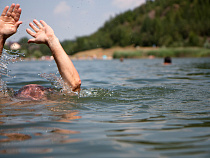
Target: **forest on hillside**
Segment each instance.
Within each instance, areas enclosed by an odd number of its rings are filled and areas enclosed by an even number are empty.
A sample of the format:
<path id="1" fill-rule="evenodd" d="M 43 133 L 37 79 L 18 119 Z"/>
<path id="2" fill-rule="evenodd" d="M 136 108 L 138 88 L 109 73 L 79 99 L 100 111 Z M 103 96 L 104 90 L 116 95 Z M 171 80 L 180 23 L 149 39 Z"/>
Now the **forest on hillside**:
<path id="1" fill-rule="evenodd" d="M 68 55 L 72 55 L 80 51 L 98 48 L 110 48 L 114 46 L 119 46 L 123 47 L 132 45 L 134 46 L 149 47 L 153 46 L 164 47 L 186 47 L 193 46 L 210 48 L 210 0 L 147 0 L 146 3 L 138 7 L 133 10 L 129 10 L 114 17 L 112 17 L 100 28 L 93 34 L 86 36 L 78 37 L 74 40 L 66 40 L 61 42 L 61 43 Z M 36 56 L 49 55 L 51 54 L 48 48 L 44 45 L 27 44 L 27 38 L 23 38 L 18 42 L 22 45 L 21 49 L 25 51 L 26 56 Z"/>

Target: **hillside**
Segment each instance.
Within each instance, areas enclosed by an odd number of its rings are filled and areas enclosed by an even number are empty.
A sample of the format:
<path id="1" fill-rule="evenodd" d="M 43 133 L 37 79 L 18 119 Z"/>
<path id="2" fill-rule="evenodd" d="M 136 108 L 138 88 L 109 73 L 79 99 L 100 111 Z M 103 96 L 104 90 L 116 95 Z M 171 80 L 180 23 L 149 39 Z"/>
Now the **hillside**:
<path id="1" fill-rule="evenodd" d="M 131 45 L 138 46 L 164 46 L 169 47 L 192 46 L 198 46 L 202 47 L 206 41 L 209 42 L 210 36 L 210 9 L 210 0 L 204 0 L 160 0 L 150 1 L 148 0 L 145 4 L 137 8 L 118 15 L 105 22 L 104 26 L 101 27 L 98 31 L 91 35 L 77 38 L 66 50 L 69 54 L 73 54 L 79 51 L 81 51 L 98 48 L 109 48 L 115 46 L 121 46 L 123 47 Z M 64 48 L 70 42 L 65 41 Z"/>
<path id="2" fill-rule="evenodd" d="M 62 45 L 67 53 L 70 55 L 72 55 L 78 52 L 94 49 L 102 48 L 105 49 L 115 47 L 124 47 L 131 46 L 150 47 L 154 46 L 161 47 L 165 46 L 166 47 L 210 47 L 210 0 L 147 0 L 146 3 L 138 7 L 133 10 L 129 10 L 116 16 L 111 18 L 105 22 L 103 26 L 90 36 L 85 36 L 79 37 L 72 41 L 68 40 L 62 42 Z M 33 54 L 36 50 L 37 55 L 38 54 L 37 50 L 41 50 L 41 53 L 44 55 L 50 54 L 49 50 L 44 46 L 38 46 L 34 46 L 29 54 Z M 25 43 L 23 41 L 19 43 Z"/>

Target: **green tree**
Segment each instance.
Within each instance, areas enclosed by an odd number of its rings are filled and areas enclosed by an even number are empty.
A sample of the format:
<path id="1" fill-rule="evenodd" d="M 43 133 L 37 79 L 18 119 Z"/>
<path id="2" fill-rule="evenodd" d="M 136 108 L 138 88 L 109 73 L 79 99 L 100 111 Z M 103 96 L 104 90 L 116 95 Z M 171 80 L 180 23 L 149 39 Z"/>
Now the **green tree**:
<path id="1" fill-rule="evenodd" d="M 199 39 L 197 35 L 193 32 L 190 32 L 189 37 L 189 45 L 192 46 L 199 46 L 200 44 L 199 43 Z"/>
<path id="2" fill-rule="evenodd" d="M 42 55 L 41 51 L 37 50 L 35 50 L 33 54 L 34 57 L 38 59 L 38 57 L 39 59 Z"/>

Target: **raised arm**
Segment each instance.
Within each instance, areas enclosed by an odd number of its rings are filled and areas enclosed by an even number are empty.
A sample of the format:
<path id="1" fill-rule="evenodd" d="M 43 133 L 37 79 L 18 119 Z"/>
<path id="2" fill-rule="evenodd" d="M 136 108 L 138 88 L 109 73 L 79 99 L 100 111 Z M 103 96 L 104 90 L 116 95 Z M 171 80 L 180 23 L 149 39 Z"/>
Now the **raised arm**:
<path id="1" fill-rule="evenodd" d="M 27 33 L 33 37 L 35 37 L 33 39 L 29 39 L 28 43 L 46 44 L 50 49 L 55 60 L 59 71 L 61 76 L 66 83 L 71 87 L 73 91 L 79 91 L 80 89 L 81 81 L 78 73 L 71 60 L 62 47 L 58 39 L 55 35 L 53 29 L 42 20 L 39 21 L 35 20 L 32 21 L 36 24 L 35 26 L 32 22 L 28 25 L 36 32 L 31 31 L 30 29 L 26 29 Z"/>
<path id="2" fill-rule="evenodd" d="M 21 9 L 19 4 L 16 4 L 15 6 L 14 2 L 11 6 L 12 7 L 6 6 L 4 9 L 0 17 L 0 56 L 1 56 L 3 48 L 4 45 L 7 38 L 8 38 L 15 33 L 16 33 L 18 28 L 21 23 L 22 25 L 22 21 L 19 21 L 19 20 L 21 13 Z"/>

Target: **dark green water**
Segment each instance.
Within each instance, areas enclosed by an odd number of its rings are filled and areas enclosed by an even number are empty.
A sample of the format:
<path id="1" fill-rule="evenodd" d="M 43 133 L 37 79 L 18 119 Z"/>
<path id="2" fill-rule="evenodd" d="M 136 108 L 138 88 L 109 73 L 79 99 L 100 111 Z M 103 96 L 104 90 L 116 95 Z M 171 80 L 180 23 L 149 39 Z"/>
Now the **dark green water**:
<path id="1" fill-rule="evenodd" d="M 53 96 L 51 100 L 39 102 L 11 100 L 6 99 L 2 97 L 0 104 L 0 157 L 30 158 L 34 157 L 38 158 L 83 157 L 93 158 L 98 157 L 186 157 L 193 158 L 210 157 L 210 58 L 183 58 L 179 59 L 173 59 L 173 64 L 168 66 L 162 65 L 163 59 L 153 59 L 125 60 L 121 63 L 119 60 L 103 61 L 73 61 L 79 72 L 82 82 L 82 90 L 79 97 L 60 95 Z M 57 69 L 54 62 L 46 61 L 32 61 L 28 62 L 20 62 L 9 65 L 10 75 L 16 78 L 2 76 L 2 80 L 7 81 L 7 87 L 16 90 L 27 84 L 35 83 L 40 84 L 46 87 L 50 87 L 50 82 L 38 75 L 40 73 L 56 73 Z"/>

